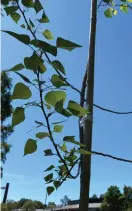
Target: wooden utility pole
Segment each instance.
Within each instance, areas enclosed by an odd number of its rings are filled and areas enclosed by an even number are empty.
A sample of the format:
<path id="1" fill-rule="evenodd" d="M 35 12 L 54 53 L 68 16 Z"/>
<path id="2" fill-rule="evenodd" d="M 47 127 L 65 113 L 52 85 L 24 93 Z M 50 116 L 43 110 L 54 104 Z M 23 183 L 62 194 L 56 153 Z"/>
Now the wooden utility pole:
<path id="1" fill-rule="evenodd" d="M 9 183 L 6 183 L 6 185 L 3 199 L 3 202 L 5 205 L 7 198 L 9 187 Z"/>
<path id="2" fill-rule="evenodd" d="M 86 150 L 91 151 L 92 147 L 92 136 L 93 116 L 93 108 L 94 88 L 94 73 L 95 53 L 95 45 L 96 31 L 96 27 L 97 7 L 97 0 L 91 0 L 91 14 L 89 42 L 89 50 L 87 67 L 86 72 L 87 70 L 87 75 L 86 94 L 86 106 L 87 106 L 90 113 L 90 115 L 89 115 L 85 118 L 83 130 L 83 142 L 86 146 Z M 91 165 L 91 155 L 82 155 L 81 158 L 81 165 L 80 184 L 80 199 L 79 210 L 82 211 L 88 211 L 89 197 L 90 185 Z"/>

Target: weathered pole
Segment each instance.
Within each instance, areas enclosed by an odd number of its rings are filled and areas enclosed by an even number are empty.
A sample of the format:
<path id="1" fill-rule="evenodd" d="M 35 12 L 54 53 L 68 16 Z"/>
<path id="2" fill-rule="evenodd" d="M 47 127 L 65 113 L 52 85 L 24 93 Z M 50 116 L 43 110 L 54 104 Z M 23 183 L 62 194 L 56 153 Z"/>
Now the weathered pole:
<path id="1" fill-rule="evenodd" d="M 5 204 L 7 200 L 8 193 L 9 187 L 9 183 L 6 183 L 5 191 L 3 199 L 3 203 Z"/>
<path id="2" fill-rule="evenodd" d="M 91 114 L 87 116 L 84 121 L 83 132 L 83 142 L 86 146 L 86 150 L 91 151 L 92 147 L 92 136 L 93 116 L 93 108 L 94 88 L 94 73 L 95 53 L 95 47 L 96 31 L 96 27 L 97 7 L 97 0 L 91 0 L 91 16 L 90 27 L 89 40 L 89 44 L 88 61 L 86 70 L 87 74 L 86 87 L 86 106 L 87 106 L 90 113 Z M 80 197 L 79 210 L 82 211 L 86 211 L 88 210 L 89 198 L 90 185 L 91 165 L 91 155 L 82 155 L 81 158 L 81 165 L 80 184 Z"/>

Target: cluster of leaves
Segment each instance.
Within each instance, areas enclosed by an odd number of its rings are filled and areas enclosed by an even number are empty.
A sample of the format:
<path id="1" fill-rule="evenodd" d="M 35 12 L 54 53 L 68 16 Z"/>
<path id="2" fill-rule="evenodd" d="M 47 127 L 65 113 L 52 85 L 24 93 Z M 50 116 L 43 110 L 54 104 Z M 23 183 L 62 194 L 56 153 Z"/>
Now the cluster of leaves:
<path id="1" fill-rule="evenodd" d="M 132 0 L 119 0 L 121 1 L 120 4 L 116 4 L 115 1 L 111 0 L 105 0 L 101 1 L 103 2 L 107 5 L 105 6 L 109 6 L 108 7 L 107 11 L 106 9 L 104 13 L 107 18 L 112 18 L 114 14 L 115 16 L 117 13 L 117 9 L 114 9 L 118 7 L 119 7 L 122 12 L 127 13 L 129 9 L 132 9 L 132 7 L 128 4 L 131 3 L 132 3 Z"/>
<path id="2" fill-rule="evenodd" d="M 108 211 L 106 210 L 113 211 L 113 210 L 120 211 L 125 211 L 129 210 L 131 211 L 132 209 L 132 187 L 128 186 L 124 186 L 123 191 L 123 192 L 122 194 L 119 188 L 120 187 L 114 186 L 110 186 L 107 191 L 104 195 L 104 200 L 101 206 L 101 210 L 104 211 Z"/>
<path id="3" fill-rule="evenodd" d="M 50 149 L 44 149 L 44 156 L 50 156 L 57 155 L 59 159 L 59 166 L 50 165 L 44 172 L 53 172 L 45 176 L 45 180 L 47 184 L 53 183 L 53 186 L 48 186 L 47 189 L 48 194 L 50 194 L 56 189 L 68 178 L 76 178 L 76 176 L 72 176 L 71 171 L 75 165 L 79 162 L 79 158 L 80 154 L 89 154 L 80 143 L 76 141 L 74 136 L 65 136 L 63 139 L 63 143 L 57 145 L 54 139 L 54 133 L 60 133 L 64 126 L 62 123 L 64 121 L 54 122 L 50 123 L 50 118 L 55 112 L 67 118 L 74 116 L 78 118 L 82 117 L 88 114 L 88 110 L 85 109 L 76 102 L 69 100 L 68 105 L 65 109 L 64 104 L 67 98 L 66 88 L 70 88 L 72 86 L 67 82 L 66 75 L 66 71 L 63 65 L 60 61 L 56 60 L 50 60 L 49 55 L 56 57 L 59 49 L 63 49 L 69 51 L 71 51 L 81 46 L 75 43 L 60 37 L 56 38 L 56 46 L 52 45 L 47 42 L 46 43 L 46 39 L 50 40 L 53 39 L 53 35 L 49 29 L 45 29 L 42 33 L 41 31 L 42 39 L 37 39 L 37 32 L 39 25 L 47 23 L 50 21 L 46 14 L 42 5 L 39 0 L 32 1 L 34 0 L 26 1 L 28 0 L 3 0 L 2 2 L 6 15 L 11 17 L 13 21 L 18 24 L 20 23 L 20 27 L 30 32 L 31 36 L 24 34 L 20 34 L 10 31 L 3 31 L 17 40 L 33 49 L 33 54 L 29 57 L 26 56 L 22 62 L 9 69 L 8 71 L 12 71 L 22 78 L 23 82 L 19 82 L 15 85 L 11 99 L 14 100 L 29 100 L 33 95 L 32 91 L 28 85 L 31 85 L 38 89 L 40 94 L 40 101 L 27 102 L 22 106 L 16 107 L 14 110 L 12 120 L 12 126 L 13 128 L 25 120 L 25 108 L 32 106 L 36 106 L 40 108 L 43 114 L 44 118 L 44 122 L 40 122 L 35 120 L 36 127 L 41 127 L 41 128 L 46 126 L 47 130 L 42 131 L 37 133 L 35 139 L 29 138 L 26 143 L 24 150 L 24 155 L 33 154 L 37 149 L 37 144 L 38 140 L 42 139 L 47 138 L 52 142 L 54 148 L 54 152 Z M 49 65 L 54 69 L 55 73 L 51 76 L 50 80 L 45 81 L 42 79 L 45 72 L 48 71 L 47 65 Z M 26 10 L 32 9 L 36 14 L 39 14 L 39 17 L 37 16 L 36 21 L 31 20 L 26 17 Z M 23 69 L 31 70 L 35 78 L 32 82 L 27 75 L 24 75 L 21 73 Z M 73 143 L 75 147 L 68 149 L 67 142 Z M 23 4 L 24 10 L 20 9 Z M 50 85 L 47 83 L 50 82 Z"/>

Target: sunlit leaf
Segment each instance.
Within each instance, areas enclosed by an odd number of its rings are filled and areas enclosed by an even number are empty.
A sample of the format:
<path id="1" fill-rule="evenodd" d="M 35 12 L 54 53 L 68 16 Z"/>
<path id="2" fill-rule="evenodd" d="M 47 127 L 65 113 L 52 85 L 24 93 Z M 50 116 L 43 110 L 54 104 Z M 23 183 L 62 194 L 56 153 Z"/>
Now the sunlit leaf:
<path id="1" fill-rule="evenodd" d="M 108 8 L 104 13 L 107 18 L 112 18 L 113 14 L 113 8 Z"/>
<path id="2" fill-rule="evenodd" d="M 73 101 L 69 101 L 67 109 L 74 115 L 80 117 L 85 115 L 89 112 L 77 103 Z"/>
<path id="3" fill-rule="evenodd" d="M 72 143 L 73 144 L 81 146 L 85 146 L 84 145 L 76 141 L 75 141 L 74 137 L 76 136 L 65 136 L 63 139 L 63 141 Z"/>
<path id="4" fill-rule="evenodd" d="M 25 84 L 21 83 L 17 83 L 14 88 L 13 95 L 10 97 L 14 100 L 15 99 L 29 99 L 32 95 L 31 91 L 30 90 Z"/>
<path id="5" fill-rule="evenodd" d="M 53 107 L 48 104 L 44 103 L 44 105 L 45 105 L 47 109 L 51 109 Z"/>
<path id="6" fill-rule="evenodd" d="M 19 73 L 20 72 L 14 72 L 21 77 L 24 81 L 30 84 L 32 84 L 30 80 L 25 76 Z"/>
<path id="7" fill-rule="evenodd" d="M 47 28 L 43 33 L 44 37 L 49 40 L 53 40 L 54 38 L 51 32 L 51 30 L 50 32 Z"/>
<path id="8" fill-rule="evenodd" d="M 36 134 L 36 137 L 40 139 L 42 139 L 46 137 L 49 137 L 49 133 L 45 132 L 40 132 Z"/>
<path id="9" fill-rule="evenodd" d="M 62 125 L 55 125 L 54 128 L 54 132 L 61 132 L 64 126 Z"/>
<path id="10" fill-rule="evenodd" d="M 27 45 L 29 45 L 30 41 L 30 37 L 28 35 L 22 34 L 18 34 L 10 31 L 6 31 L 2 30 L 4 32 L 12 36 L 21 42 Z"/>
<path id="11" fill-rule="evenodd" d="M 57 40 L 57 47 L 60 48 L 70 51 L 72 51 L 74 49 L 78 47 L 82 47 L 82 46 L 72 42 L 68 40 L 66 40 L 60 37 L 58 37 Z"/>
<path id="12" fill-rule="evenodd" d="M 47 190 L 48 195 L 49 195 L 54 191 L 54 187 L 53 186 L 49 186 L 48 185 Z"/>
<path id="13" fill-rule="evenodd" d="M 66 93 L 63 91 L 52 91 L 48 92 L 45 96 L 45 101 L 49 104 L 53 106 L 55 106 L 57 102 L 61 101 L 62 99 L 63 103 L 66 99 Z"/>
<path id="14" fill-rule="evenodd" d="M 54 169 L 54 165 L 52 165 L 48 167 L 45 171 L 46 173 L 46 171 L 50 171 L 50 170 Z"/>
<path id="15" fill-rule="evenodd" d="M 68 117 L 72 116 L 72 113 L 67 110 L 63 108 L 63 102 L 65 101 L 61 100 L 60 101 L 56 103 L 55 108 L 56 111 L 62 115 L 66 117 Z"/>
<path id="16" fill-rule="evenodd" d="M 67 86 L 66 82 L 65 84 L 64 82 L 61 78 L 61 77 L 55 74 L 53 75 L 52 76 L 51 81 L 54 86 L 58 88 L 62 86 Z"/>
<path id="17" fill-rule="evenodd" d="M 17 24 L 19 20 L 21 16 L 19 16 L 21 15 L 17 13 L 13 13 L 10 15 L 13 20 L 14 20 Z"/>
<path id="18" fill-rule="evenodd" d="M 87 155 L 91 155 L 92 153 L 86 150 L 82 149 L 81 148 L 78 152 L 78 153 Z"/>
<path id="19" fill-rule="evenodd" d="M 54 67 L 52 68 L 54 68 L 58 70 L 65 75 L 65 70 L 63 66 L 60 61 L 55 60 L 49 63 Z"/>
<path id="20" fill-rule="evenodd" d="M 39 68 L 39 72 L 42 74 L 46 72 L 46 70 L 47 70 L 45 65 L 43 64 L 45 63 L 40 63 Z"/>
<path id="21" fill-rule="evenodd" d="M 68 151 L 67 150 L 67 148 L 66 143 L 63 143 L 62 147 L 61 145 L 61 150 L 64 152 Z"/>
<path id="22" fill-rule="evenodd" d="M 17 71 L 21 70 L 25 68 L 23 64 L 21 63 L 19 64 L 18 64 L 11 68 L 9 71 Z"/>
<path id="23" fill-rule="evenodd" d="M 127 0 L 127 2 L 132 3 L 132 0 Z"/>
<path id="24" fill-rule="evenodd" d="M 7 6 L 9 7 L 5 7 L 4 9 L 7 15 L 9 15 L 17 11 L 18 9 L 18 7 L 16 6 Z"/>
<path id="25" fill-rule="evenodd" d="M 14 110 L 12 120 L 12 124 L 13 128 L 14 126 L 19 124 L 25 120 L 25 115 L 24 110 L 25 112 L 24 108 L 18 107 Z"/>
<path id="26" fill-rule="evenodd" d="M 37 149 L 37 147 L 36 140 L 30 139 L 28 139 L 25 145 L 24 152 L 24 156 L 28 154 L 30 154 L 34 153 Z"/>
<path id="27" fill-rule="evenodd" d="M 125 12 L 126 14 L 128 11 L 128 6 L 125 4 L 121 4 L 120 7 L 121 11 Z"/>

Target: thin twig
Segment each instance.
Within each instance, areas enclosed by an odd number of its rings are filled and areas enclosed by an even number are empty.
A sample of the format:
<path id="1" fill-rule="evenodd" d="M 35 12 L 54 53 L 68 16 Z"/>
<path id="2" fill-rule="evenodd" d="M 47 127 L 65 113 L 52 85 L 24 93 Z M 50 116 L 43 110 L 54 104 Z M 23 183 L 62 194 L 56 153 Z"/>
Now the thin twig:
<path id="1" fill-rule="evenodd" d="M 98 108 L 104 111 L 109 112 L 115 114 L 123 115 L 132 114 L 132 111 L 129 111 L 127 112 L 128 111 L 124 112 L 115 111 L 108 109 L 107 109 L 97 105 L 98 104 L 94 104 L 94 107 Z"/>
<path id="2" fill-rule="evenodd" d="M 112 159 L 124 162 L 131 163 L 132 163 L 132 160 L 122 158 L 110 155 L 110 154 L 103 153 L 94 151 L 91 151 L 92 154 L 100 155 L 101 156 L 108 157 Z"/>

